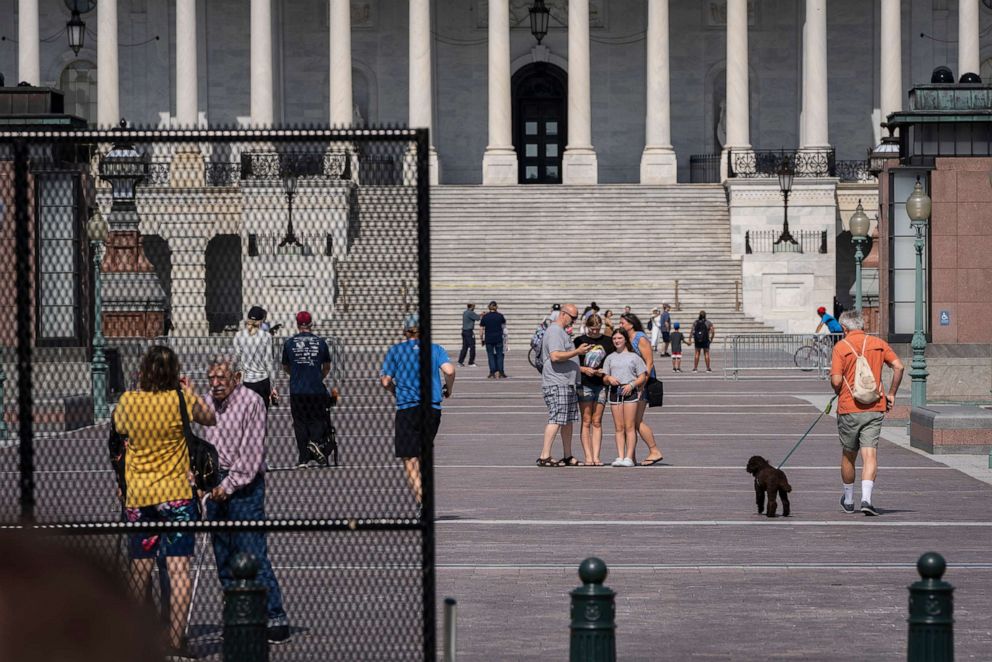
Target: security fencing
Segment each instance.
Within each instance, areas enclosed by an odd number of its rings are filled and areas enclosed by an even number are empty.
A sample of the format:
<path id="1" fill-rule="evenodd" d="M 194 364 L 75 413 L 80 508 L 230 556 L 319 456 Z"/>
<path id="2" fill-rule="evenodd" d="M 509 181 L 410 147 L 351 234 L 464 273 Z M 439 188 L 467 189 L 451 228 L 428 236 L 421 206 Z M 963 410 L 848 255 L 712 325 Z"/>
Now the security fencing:
<path id="1" fill-rule="evenodd" d="M 724 376 L 729 379 L 748 377 L 770 376 L 786 371 L 801 375 L 824 379 L 828 377 L 833 347 L 843 334 L 738 334 L 724 337 L 723 344 L 725 361 Z"/>
<path id="2" fill-rule="evenodd" d="M 260 578 L 266 589 L 271 660 L 435 660 L 433 423 L 432 392 L 431 352 L 416 352 L 403 332 L 430 343 L 429 228 L 426 131 L 399 129 L 360 129 L 36 131 L 0 131 L 0 248 L 9 258 L 0 267 L 0 523 L 14 538 L 0 537 L 0 548 L 47 534 L 97 559 L 144 608 L 128 609 L 105 638 L 101 660 L 135 659 L 114 651 L 124 632 L 153 632 L 137 643 L 147 659 L 200 657 L 217 661 L 223 652 L 222 588 L 234 582 L 230 561 L 243 550 L 261 562 Z M 44 569 L 70 585 L 69 564 Z M 350 304 L 343 315 L 337 297 L 346 289 Z M 392 375 L 399 388 L 385 389 L 381 374 Z M 45 597 L 46 603 L 68 602 L 69 593 Z M 397 397 L 412 407 L 397 414 Z M 100 602 L 77 607 L 97 613 Z"/>

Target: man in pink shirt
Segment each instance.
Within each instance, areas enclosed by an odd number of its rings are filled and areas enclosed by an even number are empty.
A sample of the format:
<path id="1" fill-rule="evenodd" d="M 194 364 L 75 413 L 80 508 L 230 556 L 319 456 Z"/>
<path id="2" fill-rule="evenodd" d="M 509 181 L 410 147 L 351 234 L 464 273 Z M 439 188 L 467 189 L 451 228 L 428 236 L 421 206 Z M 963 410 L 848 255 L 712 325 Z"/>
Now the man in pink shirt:
<path id="1" fill-rule="evenodd" d="M 217 448 L 222 482 L 206 496 L 206 515 L 208 520 L 250 521 L 266 519 L 264 508 L 266 457 L 265 447 L 267 412 L 263 399 L 256 393 L 242 385 L 240 367 L 235 357 L 222 356 L 211 359 L 208 370 L 210 393 L 207 399 L 216 413 L 217 425 L 205 429 L 205 439 Z M 268 557 L 265 533 L 258 531 L 237 532 L 217 532 L 212 534 L 212 543 L 220 582 L 226 587 L 235 581 L 229 564 L 236 554 L 243 551 L 253 554 L 260 564 L 258 578 L 268 590 L 268 638 L 270 643 L 283 643 L 290 637 L 287 615 L 283 607 L 281 592 Z"/>

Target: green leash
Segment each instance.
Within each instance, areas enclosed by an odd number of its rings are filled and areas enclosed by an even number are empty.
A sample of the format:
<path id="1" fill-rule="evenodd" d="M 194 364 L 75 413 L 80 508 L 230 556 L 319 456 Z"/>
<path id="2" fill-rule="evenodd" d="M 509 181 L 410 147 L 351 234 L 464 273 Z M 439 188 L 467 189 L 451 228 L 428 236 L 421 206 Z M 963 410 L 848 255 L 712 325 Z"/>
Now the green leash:
<path id="1" fill-rule="evenodd" d="M 831 398 L 826 407 L 814 421 L 777 467 L 779 469 L 783 466 L 799 446 L 806 438 L 823 416 L 829 414 L 832 408 L 834 402 L 838 396 L 836 395 Z"/>

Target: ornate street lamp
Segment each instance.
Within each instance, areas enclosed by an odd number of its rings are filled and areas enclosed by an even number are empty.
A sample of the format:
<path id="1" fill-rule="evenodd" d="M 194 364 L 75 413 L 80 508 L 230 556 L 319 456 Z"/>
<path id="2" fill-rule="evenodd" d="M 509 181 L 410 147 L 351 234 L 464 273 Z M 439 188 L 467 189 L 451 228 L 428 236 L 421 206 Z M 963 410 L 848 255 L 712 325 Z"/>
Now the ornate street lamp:
<path id="1" fill-rule="evenodd" d="M 780 165 L 778 172 L 778 178 L 781 190 L 784 200 L 784 218 L 783 231 L 773 245 L 773 253 L 784 252 L 801 252 L 801 247 L 798 242 L 790 233 L 788 223 L 788 201 L 793 182 L 794 174 L 793 166 L 788 157 L 784 157 Z"/>
<path id="2" fill-rule="evenodd" d="M 932 206 L 930 197 L 924 192 L 918 176 L 914 188 L 905 205 L 915 236 L 914 246 L 916 255 L 915 274 L 916 278 L 914 303 L 915 313 L 915 327 L 911 345 L 913 354 L 910 372 L 912 383 L 912 407 L 921 407 L 926 405 L 926 382 L 928 375 L 925 358 L 926 340 L 924 333 L 924 316 L 922 259 L 924 244 L 924 231 L 927 226 Z"/>
<path id="3" fill-rule="evenodd" d="M 877 178 L 884 169 L 886 163 L 891 160 L 898 160 L 899 156 L 899 140 L 893 134 L 894 128 L 883 122 L 883 126 L 887 129 L 888 135 L 882 137 L 881 142 L 873 148 L 868 149 L 869 172 Z"/>
<path id="4" fill-rule="evenodd" d="M 111 149 L 101 160 L 99 166 L 100 177 L 111 184 L 112 194 L 112 206 L 111 213 L 119 211 L 136 211 L 135 200 L 135 191 L 137 186 L 147 175 L 149 167 L 149 160 L 148 155 L 137 151 L 129 142 L 121 141 L 114 144 Z M 127 129 L 127 122 L 122 117 L 119 128 L 123 131 Z"/>
<path id="5" fill-rule="evenodd" d="M 862 309 L 862 263 L 864 258 L 863 247 L 868 240 L 868 233 L 870 229 L 870 219 L 864 212 L 861 200 L 859 199 L 857 207 L 850 220 L 850 230 L 852 234 L 852 242 L 855 246 L 856 279 L 855 284 L 856 289 L 855 304 L 856 311 L 860 313 Z"/>
<path id="6" fill-rule="evenodd" d="M 66 28 L 69 46 L 76 56 L 84 46 L 85 31 L 86 24 L 81 19 L 80 13 L 74 9 L 70 19 L 66 24 Z"/>
<path id="7" fill-rule="evenodd" d="M 544 0 L 535 0 L 533 5 L 529 10 L 531 34 L 535 37 L 539 46 L 548 31 L 548 27 L 550 10 L 545 5 Z"/>
<path id="8" fill-rule="evenodd" d="M 93 399 L 93 413 L 95 422 L 109 417 L 109 409 L 106 399 L 108 366 L 105 355 L 105 341 L 102 331 L 102 303 L 101 266 L 104 245 L 107 240 L 109 230 L 108 224 L 97 208 L 89 219 L 86 229 L 93 257 L 94 273 L 94 313 L 93 356 L 91 364 L 91 376 Z"/>
<path id="9" fill-rule="evenodd" d="M 278 249 L 286 246 L 293 245 L 300 247 L 302 250 L 302 245 L 295 236 L 293 225 L 293 200 L 295 196 L 297 184 L 297 173 L 290 167 L 284 171 L 283 178 L 284 191 L 287 199 L 288 213 L 288 219 L 286 232 L 284 237 L 278 245 Z"/>

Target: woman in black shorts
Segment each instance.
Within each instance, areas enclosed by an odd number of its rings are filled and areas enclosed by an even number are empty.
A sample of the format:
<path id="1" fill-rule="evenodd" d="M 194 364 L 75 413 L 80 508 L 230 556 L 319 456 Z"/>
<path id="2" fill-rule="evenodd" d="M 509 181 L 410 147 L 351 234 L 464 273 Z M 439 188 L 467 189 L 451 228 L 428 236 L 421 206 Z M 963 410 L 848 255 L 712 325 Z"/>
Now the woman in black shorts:
<path id="1" fill-rule="evenodd" d="M 646 364 L 643 359 L 634 352 L 626 333 L 618 328 L 613 333 L 611 337 L 615 352 L 606 357 L 603 365 L 604 381 L 608 388 L 607 398 L 614 421 L 618 456 L 611 465 L 615 467 L 635 467 L 633 458 L 637 437 L 636 427 L 638 402 L 640 398 L 640 390 L 646 383 L 648 376 Z"/>

